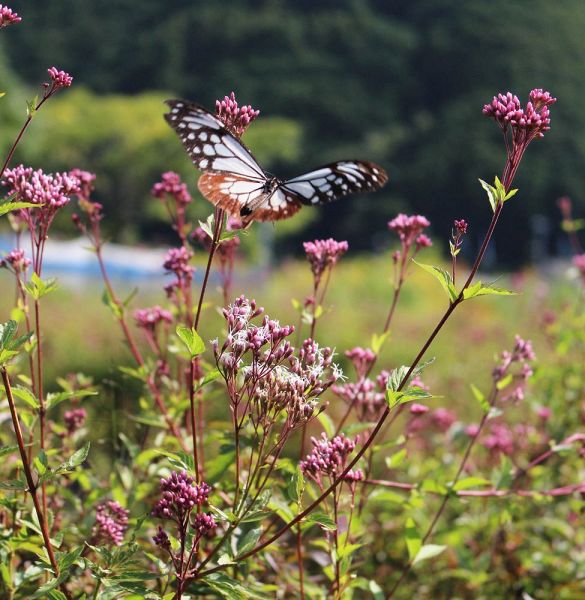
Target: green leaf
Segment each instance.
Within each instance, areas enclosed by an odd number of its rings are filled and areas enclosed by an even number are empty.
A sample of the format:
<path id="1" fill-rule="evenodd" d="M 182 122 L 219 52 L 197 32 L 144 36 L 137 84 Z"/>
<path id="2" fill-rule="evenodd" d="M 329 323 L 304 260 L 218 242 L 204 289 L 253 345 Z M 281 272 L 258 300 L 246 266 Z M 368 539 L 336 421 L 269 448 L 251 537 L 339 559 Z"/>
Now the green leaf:
<path id="1" fill-rule="evenodd" d="M 372 337 L 371 344 L 372 351 L 377 355 L 379 354 L 383 346 L 390 335 L 390 331 L 388 331 L 380 335 L 374 333 Z"/>
<path id="2" fill-rule="evenodd" d="M 40 206 L 37 204 L 25 202 L 4 202 L 0 204 L 0 217 L 6 214 L 17 210 L 35 207 Z"/>
<path id="3" fill-rule="evenodd" d="M 393 469 L 397 468 L 401 464 L 402 464 L 407 455 L 407 449 L 403 448 L 391 456 L 386 458 L 385 461 L 386 465 L 389 469 Z"/>
<path id="4" fill-rule="evenodd" d="M 513 374 L 509 373 L 504 377 L 496 383 L 496 387 L 498 391 L 499 391 L 507 387 L 512 382 L 514 378 Z"/>
<path id="5" fill-rule="evenodd" d="M 292 475 L 290 482 L 287 489 L 288 495 L 290 499 L 298 504 L 302 503 L 301 502 L 304 489 L 304 481 L 303 474 L 298 466 L 296 470 Z"/>
<path id="6" fill-rule="evenodd" d="M 395 391 L 391 389 L 386 389 L 386 398 L 389 408 L 391 409 L 400 404 L 404 404 L 413 401 L 418 401 L 435 397 L 426 390 L 417 386 L 410 386 L 401 391 Z"/>
<path id="7" fill-rule="evenodd" d="M 488 295 L 503 295 L 508 296 L 513 295 L 517 295 L 516 292 L 500 288 L 497 288 L 489 285 L 485 285 L 480 281 L 470 286 L 464 290 L 463 295 L 463 299 L 466 300 L 474 297 Z"/>
<path id="8" fill-rule="evenodd" d="M 15 445 L 11 446 L 6 446 L 0 447 L 0 457 L 2 457 L 8 454 L 11 454 L 15 452 L 19 449 L 19 447 Z"/>
<path id="9" fill-rule="evenodd" d="M 46 402 L 46 406 L 47 410 L 55 407 L 59 404 L 66 400 L 76 398 L 81 398 L 89 396 L 93 396 L 98 394 L 98 392 L 94 390 L 78 390 L 76 391 L 67 391 L 52 393 L 47 394 Z"/>
<path id="10" fill-rule="evenodd" d="M 448 547 L 444 545 L 428 544 L 421 547 L 417 553 L 414 559 L 412 564 L 415 565 L 423 561 L 433 557 L 438 556 Z"/>
<path id="11" fill-rule="evenodd" d="M 198 386 L 198 388 L 200 388 L 216 380 L 221 376 L 221 372 L 216 368 L 206 373 L 201 382 Z"/>
<path id="12" fill-rule="evenodd" d="M 262 528 L 258 527 L 250 530 L 238 540 L 237 545 L 237 556 L 240 556 L 251 550 L 255 547 L 258 540 L 262 532 Z"/>
<path id="13" fill-rule="evenodd" d="M 40 403 L 31 391 L 26 388 L 19 386 L 15 386 L 12 390 L 14 396 L 19 399 L 25 402 L 27 405 L 36 410 L 40 407 Z"/>
<path id="14" fill-rule="evenodd" d="M 16 321 L 10 320 L 4 324 L 0 324 L 0 349 L 9 348 L 9 345 L 17 330 L 18 325 Z"/>
<path id="15" fill-rule="evenodd" d="M 42 279 L 33 271 L 29 282 L 25 286 L 26 291 L 36 300 L 54 291 L 58 288 L 57 280 L 54 278 L 49 278 L 45 280 Z"/>
<path id="16" fill-rule="evenodd" d="M 335 521 L 328 516 L 323 513 L 318 512 L 316 513 L 310 513 L 305 519 L 305 523 L 311 524 L 316 524 L 326 531 L 335 531 L 337 528 Z"/>
<path id="17" fill-rule="evenodd" d="M 422 546 L 422 539 L 418 531 L 418 529 L 413 519 L 409 517 L 406 522 L 405 536 L 405 540 L 408 552 L 409 558 L 411 561 L 417 555 Z"/>
<path id="18" fill-rule="evenodd" d="M 0 489 L 7 490 L 27 490 L 27 483 L 23 480 L 12 480 L 10 481 L 0 481 Z"/>
<path id="19" fill-rule="evenodd" d="M 453 283 L 450 273 L 442 268 L 421 263 L 413 259 L 413 262 L 420 267 L 434 276 L 439 282 L 445 291 L 451 303 L 455 302 L 458 297 L 458 293 Z"/>
<path id="20" fill-rule="evenodd" d="M 183 326 L 178 326 L 176 330 L 177 335 L 184 344 L 190 354 L 191 358 L 194 358 L 204 352 L 205 348 L 204 342 L 194 328 L 190 328 Z"/>
<path id="21" fill-rule="evenodd" d="M 331 418 L 324 412 L 322 412 L 317 415 L 318 420 L 322 426 L 328 438 L 332 438 L 335 433 L 335 426 Z"/>
<path id="22" fill-rule="evenodd" d="M 115 301 L 107 287 L 105 288 L 102 294 L 102 302 L 110 309 L 114 316 L 118 319 L 122 318 L 124 312 L 122 308 L 119 303 Z"/>
<path id="23" fill-rule="evenodd" d="M 502 200 L 499 195 L 497 190 L 492 186 L 486 182 L 481 179 L 479 179 L 480 184 L 487 193 L 489 202 L 493 212 L 495 212 L 497 207 Z"/>
<path id="24" fill-rule="evenodd" d="M 229 600 L 244 600 L 249 597 L 248 591 L 235 580 L 222 573 L 215 573 L 202 578 L 202 581 L 207 585 L 215 592 L 217 592 L 220 596 Z"/>
<path id="25" fill-rule="evenodd" d="M 478 402 L 485 413 L 489 412 L 490 408 L 490 404 L 486 399 L 483 393 L 472 383 L 470 386 L 472 392 L 475 398 Z"/>
<path id="26" fill-rule="evenodd" d="M 454 491 L 459 491 L 469 489 L 476 487 L 487 486 L 493 485 L 491 481 L 481 477 L 472 476 L 459 480 L 455 485 L 451 486 Z"/>

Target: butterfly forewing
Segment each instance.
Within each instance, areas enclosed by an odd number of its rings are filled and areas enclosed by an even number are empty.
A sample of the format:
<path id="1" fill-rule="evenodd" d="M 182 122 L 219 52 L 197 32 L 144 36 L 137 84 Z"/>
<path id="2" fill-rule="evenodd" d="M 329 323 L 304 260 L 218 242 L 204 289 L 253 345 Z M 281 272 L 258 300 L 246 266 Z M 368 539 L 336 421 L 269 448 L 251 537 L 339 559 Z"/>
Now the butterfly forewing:
<path id="1" fill-rule="evenodd" d="M 266 175 L 248 149 L 226 129 L 221 121 L 202 107 L 194 103 L 181 100 L 168 100 L 167 103 L 171 109 L 169 113 L 165 115 L 166 120 L 178 134 L 195 166 L 204 171 L 214 171 L 239 175 L 257 181 L 266 181 Z"/>
<path id="2" fill-rule="evenodd" d="M 333 163 L 287 181 L 282 184 L 283 189 L 298 196 L 302 204 L 321 204 L 330 202 L 340 197 L 350 194 L 377 190 L 385 185 L 388 179 L 386 172 L 379 166 L 371 162 L 346 160 Z"/>

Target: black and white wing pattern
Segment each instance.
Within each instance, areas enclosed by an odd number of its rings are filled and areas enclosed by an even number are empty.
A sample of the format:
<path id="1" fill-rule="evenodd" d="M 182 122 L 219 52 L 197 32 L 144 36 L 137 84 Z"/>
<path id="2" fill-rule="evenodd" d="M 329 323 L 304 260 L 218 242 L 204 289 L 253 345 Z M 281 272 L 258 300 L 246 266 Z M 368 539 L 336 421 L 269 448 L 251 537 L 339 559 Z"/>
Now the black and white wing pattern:
<path id="1" fill-rule="evenodd" d="M 316 205 L 330 202 L 347 194 L 377 190 L 387 182 L 388 176 L 382 168 L 373 163 L 362 161 L 341 161 L 326 165 L 303 175 L 283 182 L 267 174 L 242 142 L 227 130 L 221 120 L 201 106 L 185 100 L 167 100 L 170 110 L 165 116 L 166 120 L 178 134 L 195 166 L 204 172 L 197 183 L 200 191 L 209 201 L 225 210 L 232 215 L 242 218 L 244 225 L 252 221 L 273 221 L 290 217 L 304 205 Z"/>

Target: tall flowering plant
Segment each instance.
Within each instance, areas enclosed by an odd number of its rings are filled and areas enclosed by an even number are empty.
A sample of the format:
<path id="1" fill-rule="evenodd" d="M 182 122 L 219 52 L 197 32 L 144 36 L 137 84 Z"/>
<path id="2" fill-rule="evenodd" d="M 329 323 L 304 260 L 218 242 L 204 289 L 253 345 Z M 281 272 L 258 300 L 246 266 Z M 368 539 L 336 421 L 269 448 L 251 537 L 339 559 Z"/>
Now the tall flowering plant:
<path id="1" fill-rule="evenodd" d="M 52 67 L 41 98 L 34 101 L 0 172 L 6 196 L 0 212 L 11 215 L 17 247 L 0 259 L 0 264 L 16 281 L 15 319 L 0 326 L 0 369 L 7 426 L 1 429 L 4 480 L 0 508 L 0 593 L 9 598 L 95 598 L 274 597 L 357 597 L 366 593 L 389 598 L 414 582 L 410 572 L 421 562 L 444 555 L 447 576 L 472 579 L 464 565 L 487 557 L 495 572 L 521 577 L 525 569 L 516 566 L 518 550 L 505 532 L 500 504 L 484 512 L 493 520 L 467 532 L 463 502 L 545 497 L 551 501 L 585 492 L 581 483 L 558 482 L 576 471 L 564 453 L 583 444 L 585 435 L 568 429 L 550 405 L 534 400 L 531 385 L 535 355 L 530 342 L 518 336 L 496 360 L 488 391 L 470 388 L 481 418 L 464 417 L 447 404 L 433 408 L 423 358 L 455 310 L 471 298 L 512 293 L 474 280 L 506 202 L 517 192 L 511 186 L 527 146 L 550 130 L 551 94 L 533 89 L 525 106 L 512 94 L 499 94 L 483 110 L 503 132 L 506 155 L 504 170 L 492 185 L 482 182 L 494 215 L 477 256 L 464 276 L 458 259 L 469 224 L 456 218 L 449 238 L 450 270 L 421 262 L 431 244 L 429 220 L 422 215 L 399 214 L 387 222 L 397 248 L 387 256 L 389 284 L 384 318 L 368 344 L 336 349 L 319 343 L 329 323 L 323 319 L 333 273 L 349 250 L 347 241 L 317 239 L 303 244 L 310 271 L 307 299 L 295 303 L 301 318 L 296 327 L 269 316 L 242 288 L 237 272 L 241 224 L 218 207 L 207 221 L 194 225 L 188 215 L 194 198 L 176 172 L 165 172 L 150 192 L 164 206 L 178 241 L 160 261 L 166 284 L 156 304 L 130 309 L 133 298 L 121 298 L 108 274 L 102 233 L 103 207 L 95 198 L 96 175 L 79 169 L 50 174 L 31 167 L 10 165 L 14 151 L 40 106 L 73 81 L 69 75 Z M 129 354 L 122 373 L 138 382 L 139 400 L 119 435 L 120 456 L 109 473 L 99 473 L 85 440 L 91 433 L 96 408 L 84 400 L 100 388 L 81 373 L 61 378 L 57 393 L 45 383 L 42 300 L 57 284 L 43 277 L 43 253 L 55 215 L 74 200 L 79 204 L 72 220 L 94 249 L 105 287 L 104 299 L 123 335 Z M 446 295 L 447 309 L 408 365 L 393 364 L 389 333 L 402 305 L 401 296 L 417 266 L 434 277 Z M 233 93 L 216 103 L 216 115 L 233 135 L 240 138 L 260 113 L 248 105 L 240 106 Z M 212 311 L 204 311 L 215 269 L 220 283 L 219 326 Z M 0 28 L 20 23 L 19 16 L 0 4 Z M 566 199 L 560 204 L 567 231 L 575 225 Z M 463 542 L 440 531 L 441 521 L 448 520 Z M 201 248 L 207 254 L 201 274 L 193 265 Z M 473 583 L 456 585 L 456 595 L 469 595 Z M 556 458 L 564 461 L 559 473 L 544 468 Z M 201 336 L 202 324 L 217 331 L 210 341 Z M 423 585 L 434 591 L 440 578 L 434 573 Z M 577 251 L 573 264 L 582 276 L 582 252 Z M 554 317 L 547 324 L 549 338 L 555 340 Z M 525 416 L 520 424 L 510 421 L 516 409 Z M 348 363 L 345 376 L 339 363 Z"/>

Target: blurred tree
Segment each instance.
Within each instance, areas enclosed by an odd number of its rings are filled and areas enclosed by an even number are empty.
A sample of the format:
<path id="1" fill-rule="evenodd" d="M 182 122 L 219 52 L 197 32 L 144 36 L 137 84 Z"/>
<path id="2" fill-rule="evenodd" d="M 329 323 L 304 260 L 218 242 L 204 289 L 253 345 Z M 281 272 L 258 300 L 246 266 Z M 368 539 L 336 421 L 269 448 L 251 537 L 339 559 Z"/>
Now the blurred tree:
<path id="1" fill-rule="evenodd" d="M 490 179 L 501 170 L 504 154 L 498 130 L 481 116 L 481 107 L 498 91 L 510 89 L 524 98 L 532 87 L 548 87 L 560 100 L 553 110 L 553 128 L 545 142 L 532 147 L 516 181 L 522 193 L 511 202 L 495 243 L 501 254 L 521 261 L 527 257 L 531 214 L 542 213 L 557 221 L 555 197 L 569 193 L 582 209 L 585 116 L 570 107 L 579 106 L 581 88 L 578 68 L 585 58 L 585 13 L 580 0 L 551 3 L 546 0 L 534 0 L 528 5 L 501 0 L 484 1 L 422 0 L 411 3 L 383 0 L 296 0 L 234 0 L 229 3 L 210 3 L 198 0 L 143 1 L 138 5 L 131 0 L 64 0 L 22 7 L 22 26 L 7 29 L 0 39 L 18 75 L 29 84 L 39 82 L 50 63 L 70 71 L 80 83 L 97 92 L 133 94 L 121 119 L 107 111 L 120 130 L 136 122 L 137 140 L 145 139 L 139 129 L 164 130 L 160 109 L 141 113 L 138 91 L 164 88 L 212 107 L 214 99 L 234 89 L 240 99 L 261 109 L 263 118 L 250 130 L 255 131 L 267 115 L 291 118 L 305 134 L 298 152 L 271 157 L 269 166 L 285 177 L 337 158 L 367 158 L 381 162 L 391 172 L 389 186 L 376 196 L 355 198 L 324 208 L 305 235 L 336 235 L 350 239 L 353 248 L 370 248 L 386 242 L 385 224 L 400 208 L 425 212 L 433 222 L 436 234 L 448 235 L 453 218 L 468 218 L 476 243 L 490 214 L 476 177 Z M 148 154 L 158 147 L 147 144 L 124 158 L 144 163 L 119 162 L 113 151 L 106 172 L 108 190 L 124 190 L 120 218 L 142 218 L 136 209 L 150 181 L 141 178 L 153 171 L 156 159 Z M 180 148 L 161 143 L 169 169 L 180 156 Z M 273 128 L 264 138 L 268 148 L 279 144 L 284 132 Z M 98 118 L 93 134 L 108 126 Z M 289 242 L 298 249 L 299 236 Z M 132 102 L 140 116 L 132 117 Z M 134 176 L 121 175 L 131 167 Z"/>

